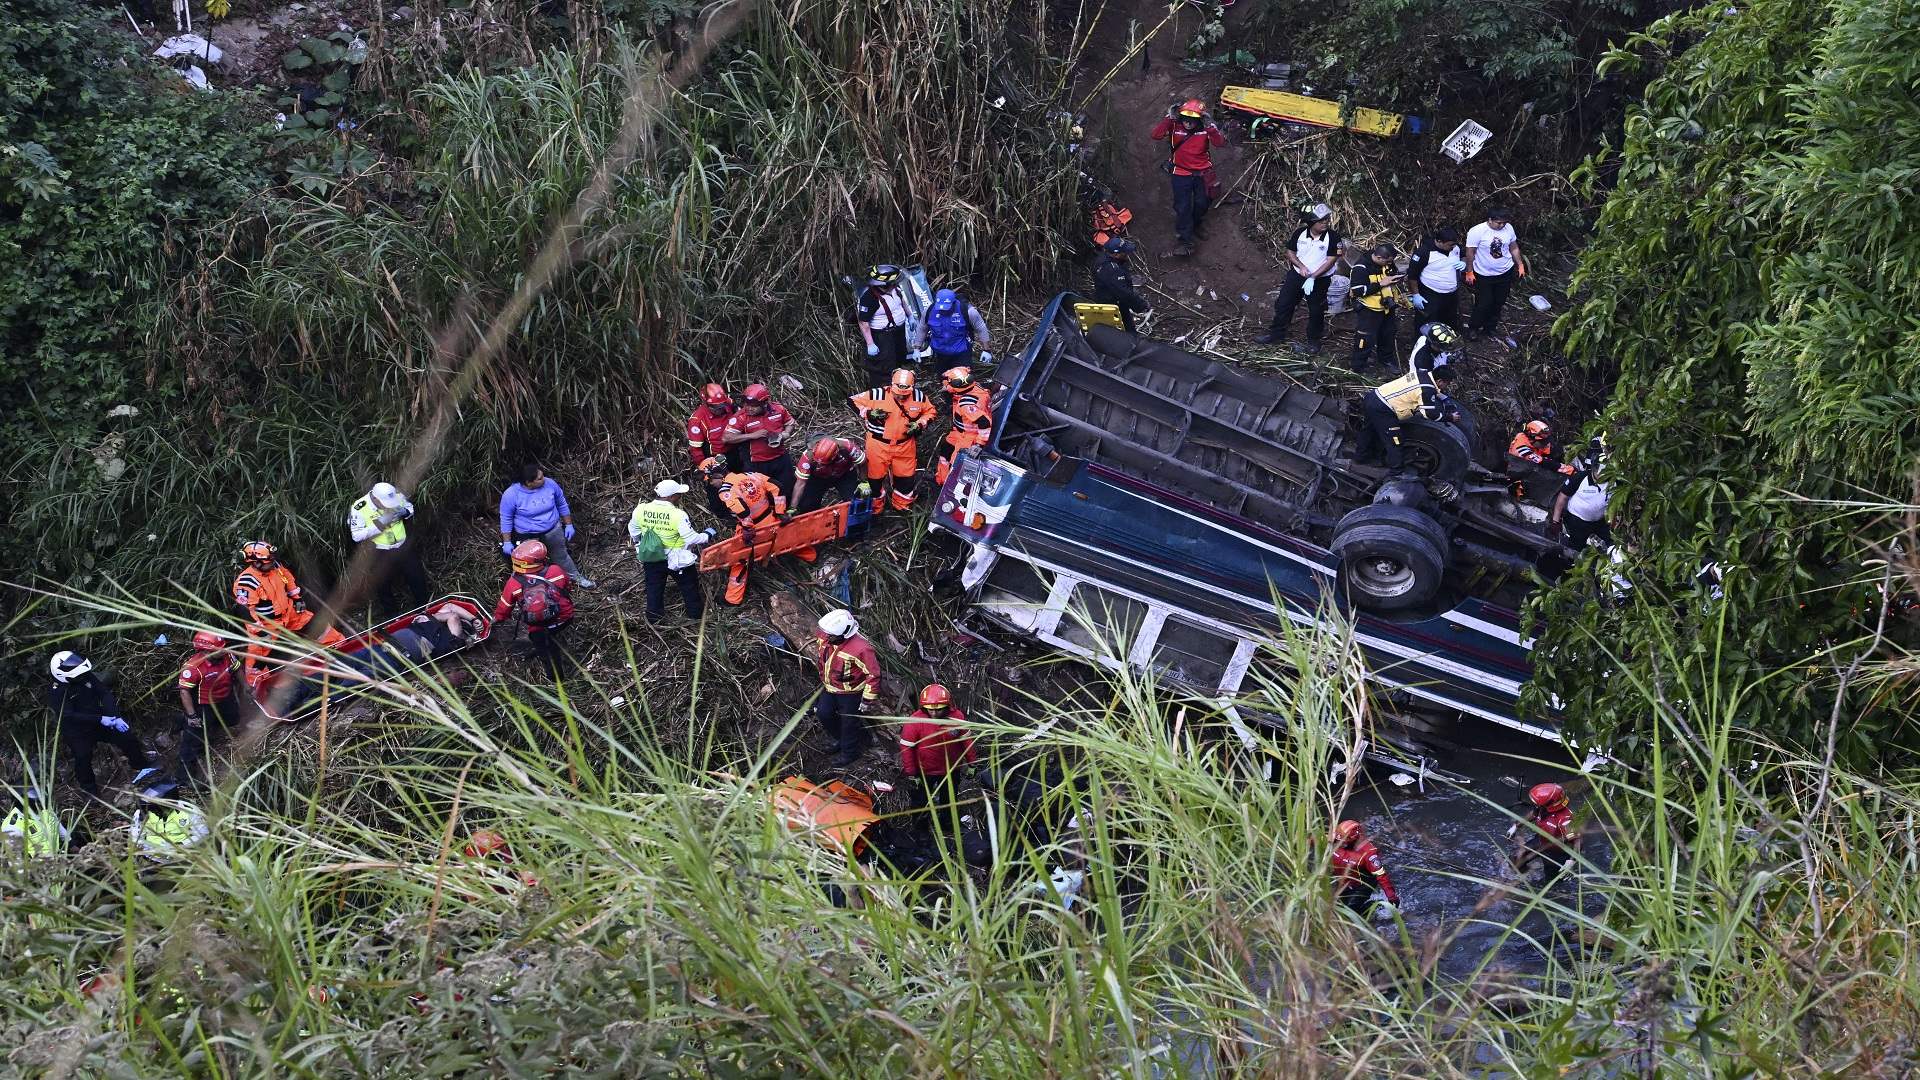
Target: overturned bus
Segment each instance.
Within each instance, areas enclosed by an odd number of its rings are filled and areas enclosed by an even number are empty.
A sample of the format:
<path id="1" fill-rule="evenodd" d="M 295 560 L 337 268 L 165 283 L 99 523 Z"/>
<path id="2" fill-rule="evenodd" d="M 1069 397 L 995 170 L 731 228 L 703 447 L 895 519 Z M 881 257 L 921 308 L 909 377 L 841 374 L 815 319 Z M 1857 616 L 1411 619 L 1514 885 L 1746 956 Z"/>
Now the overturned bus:
<path id="1" fill-rule="evenodd" d="M 1031 344 L 1000 371 L 992 443 L 962 456 L 932 507 L 932 525 L 969 545 L 961 578 L 980 610 L 1002 625 L 1090 661 L 1150 668 L 1195 693 L 1230 699 L 1261 661 L 1256 643 L 1279 632 L 1281 619 L 1311 625 L 1332 605 L 1349 616 L 1372 677 L 1426 731 L 1460 713 L 1551 740 L 1560 738 L 1553 720 L 1522 716 L 1517 700 L 1529 673 L 1531 644 L 1516 615 L 1538 556 L 1558 548 L 1540 530 L 1501 513 L 1506 483 L 1472 463 L 1468 432 L 1450 424 L 1411 420 L 1404 428 L 1408 467 L 1395 474 L 1353 461 L 1354 428 L 1343 405 L 1281 377 L 1259 375 L 1106 325 L 1110 310 L 1064 294 L 1051 303 Z"/>

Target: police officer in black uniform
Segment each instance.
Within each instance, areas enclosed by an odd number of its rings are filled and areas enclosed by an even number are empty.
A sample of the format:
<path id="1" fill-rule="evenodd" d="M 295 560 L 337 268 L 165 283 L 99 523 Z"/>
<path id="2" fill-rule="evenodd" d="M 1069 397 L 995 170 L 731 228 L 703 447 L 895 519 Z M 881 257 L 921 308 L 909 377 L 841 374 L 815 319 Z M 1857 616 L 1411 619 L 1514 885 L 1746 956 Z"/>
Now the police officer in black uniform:
<path id="1" fill-rule="evenodd" d="M 1115 236 L 1105 241 L 1093 268 L 1093 298 L 1098 302 L 1119 305 L 1125 329 L 1130 333 L 1136 331 L 1134 316 L 1148 314 L 1150 306 L 1134 287 L 1126 262 L 1126 257 L 1138 248 L 1134 241 Z"/>

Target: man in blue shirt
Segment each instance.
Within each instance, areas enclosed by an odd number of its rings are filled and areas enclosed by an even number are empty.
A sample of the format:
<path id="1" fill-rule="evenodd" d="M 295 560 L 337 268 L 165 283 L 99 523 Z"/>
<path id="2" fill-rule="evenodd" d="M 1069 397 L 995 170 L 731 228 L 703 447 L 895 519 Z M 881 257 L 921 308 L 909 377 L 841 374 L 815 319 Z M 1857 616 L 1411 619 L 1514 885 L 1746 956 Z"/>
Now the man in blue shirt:
<path id="1" fill-rule="evenodd" d="M 515 545 L 523 540 L 534 539 L 546 544 L 551 561 L 558 564 L 577 587 L 591 589 L 597 584 L 579 571 L 566 546 L 576 533 L 569 504 L 559 484 L 546 476 L 541 465 L 530 463 L 521 468 L 518 482 L 502 492 L 499 509 L 499 525 L 502 555 L 510 558 Z"/>

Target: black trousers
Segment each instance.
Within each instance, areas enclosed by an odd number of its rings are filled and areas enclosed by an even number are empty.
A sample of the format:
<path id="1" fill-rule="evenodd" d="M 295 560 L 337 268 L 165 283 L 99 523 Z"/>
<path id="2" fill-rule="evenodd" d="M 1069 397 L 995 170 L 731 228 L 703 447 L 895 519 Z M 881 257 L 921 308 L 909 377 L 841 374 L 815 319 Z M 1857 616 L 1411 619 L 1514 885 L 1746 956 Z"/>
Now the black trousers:
<path id="1" fill-rule="evenodd" d="M 1445 292 L 1436 292 L 1421 284 L 1418 289 L 1419 295 L 1426 301 L 1426 306 L 1421 315 L 1425 321 L 1444 323 L 1457 329 L 1459 325 L 1459 291 Z"/>
<path id="2" fill-rule="evenodd" d="M 1288 338 L 1295 310 L 1302 299 L 1306 279 L 1290 269 L 1274 302 L 1273 320 L 1268 331 L 1276 342 Z M 1326 278 L 1317 279 L 1312 294 L 1304 294 L 1307 310 L 1306 343 L 1310 346 L 1317 345 L 1322 339 L 1328 302 Z"/>
<path id="3" fill-rule="evenodd" d="M 550 676 L 557 681 L 562 677 L 562 665 L 566 655 L 562 638 L 571 621 L 541 627 L 531 626 L 527 628 L 528 640 L 534 654 L 546 667 Z"/>
<path id="4" fill-rule="evenodd" d="M 1133 306 L 1137 301 L 1132 297 L 1119 295 L 1103 289 L 1096 280 L 1092 295 L 1095 302 L 1115 305 L 1119 307 L 1124 329 L 1129 333 L 1136 333 L 1135 313 Z"/>
<path id="5" fill-rule="evenodd" d="M 374 549 L 375 583 L 374 594 L 379 602 L 400 601 L 399 611 L 409 610 L 423 606 L 431 599 L 429 584 L 415 542 L 410 538 L 398 548 L 388 550 Z"/>
<path id="6" fill-rule="evenodd" d="M 1370 459 L 1377 453 L 1384 454 L 1386 467 L 1397 469 L 1404 465 L 1404 453 L 1401 443 L 1401 421 L 1389 406 L 1382 402 L 1376 394 L 1369 392 L 1362 397 L 1362 414 L 1366 423 L 1356 448 L 1358 458 L 1364 461 Z"/>
<path id="7" fill-rule="evenodd" d="M 703 488 L 709 508 L 722 522 L 731 525 L 735 517 L 720 499 L 717 489 L 696 477 L 694 484 Z M 748 450 L 745 444 L 737 444 L 725 448 L 723 455 L 729 464 L 729 472 L 746 472 Z"/>
<path id="8" fill-rule="evenodd" d="M 1590 538 L 1597 538 L 1603 546 L 1611 545 L 1612 541 L 1609 523 L 1604 519 L 1594 522 L 1589 522 L 1567 512 L 1562 519 L 1567 543 L 1576 550 L 1585 550 Z"/>
<path id="9" fill-rule="evenodd" d="M 1495 333 L 1501 313 L 1516 276 L 1514 269 L 1504 274 L 1491 276 L 1481 275 L 1477 278 L 1474 304 L 1468 330 L 1487 334 Z"/>
<path id="10" fill-rule="evenodd" d="M 921 774 L 908 778 L 908 793 L 911 813 L 922 815 L 930 830 L 937 832 L 958 826 L 959 810 L 953 805 L 956 795 L 952 773 L 935 776 Z"/>
<path id="11" fill-rule="evenodd" d="M 862 360 L 867 381 L 863 388 L 888 386 L 893 370 L 910 366 L 907 361 L 907 351 L 906 331 L 904 326 L 872 331 L 874 342 L 879 351 L 877 356 L 863 356 Z"/>
<path id="12" fill-rule="evenodd" d="M 1170 176 L 1173 206 L 1175 214 L 1175 232 L 1180 243 L 1191 246 L 1196 242 L 1196 232 L 1210 205 L 1207 195 L 1204 177 L 1197 175 L 1175 175 Z"/>
<path id="13" fill-rule="evenodd" d="M 1397 331 L 1397 317 L 1394 313 L 1377 311 L 1363 305 L 1356 309 L 1356 338 L 1349 365 L 1356 370 L 1364 370 L 1370 363 L 1370 354 L 1378 359 L 1381 365 L 1391 369 L 1395 363 L 1395 335 Z"/>
<path id="14" fill-rule="evenodd" d="M 196 710 L 198 725 L 184 724 L 180 739 L 179 768 L 182 780 L 205 779 L 204 763 L 215 728 L 222 737 L 231 731 L 238 718 L 237 697 L 230 696 L 222 701 L 200 704 Z"/>
<path id="15" fill-rule="evenodd" d="M 934 350 L 931 355 L 930 363 L 935 373 L 943 372 L 957 366 L 971 366 L 974 362 L 974 355 L 970 350 L 954 353 L 948 353 Z"/>
<path id="16" fill-rule="evenodd" d="M 77 784 L 91 795 L 99 792 L 97 777 L 92 764 L 92 758 L 97 745 L 104 743 L 118 749 L 126 759 L 131 774 L 136 774 L 148 765 L 146 748 L 132 731 L 121 732 L 92 721 L 69 721 L 61 725 L 60 738 L 70 754 Z"/>
<path id="17" fill-rule="evenodd" d="M 1339 902 L 1356 913 L 1364 916 L 1370 907 L 1373 889 L 1361 883 L 1349 883 L 1342 887 L 1338 895 Z"/>
<path id="18" fill-rule="evenodd" d="M 749 462 L 749 468 L 753 471 L 766 474 L 783 495 L 790 495 L 795 477 L 795 465 L 790 453 L 783 452 L 779 457 L 770 461 L 758 462 Z"/>
<path id="19" fill-rule="evenodd" d="M 704 602 L 697 564 L 675 571 L 669 570 L 666 560 L 643 562 L 646 618 L 651 622 L 660 620 L 664 615 L 665 591 L 666 581 L 670 577 L 676 581 L 683 605 L 689 618 L 697 620 L 703 616 Z"/>
<path id="20" fill-rule="evenodd" d="M 835 755 L 856 756 L 865 749 L 870 737 L 866 724 L 859 711 L 862 701 L 861 692 L 833 693 L 823 690 L 816 700 L 816 716 L 829 739 Z"/>
<path id="21" fill-rule="evenodd" d="M 794 507 L 796 513 L 803 513 L 818 509 L 824 504 L 824 496 L 829 490 L 837 492 L 843 501 L 852 501 L 857 495 L 858 486 L 865 480 L 861 469 L 855 468 L 837 479 L 825 480 L 818 477 L 810 478 L 801 498 Z"/>

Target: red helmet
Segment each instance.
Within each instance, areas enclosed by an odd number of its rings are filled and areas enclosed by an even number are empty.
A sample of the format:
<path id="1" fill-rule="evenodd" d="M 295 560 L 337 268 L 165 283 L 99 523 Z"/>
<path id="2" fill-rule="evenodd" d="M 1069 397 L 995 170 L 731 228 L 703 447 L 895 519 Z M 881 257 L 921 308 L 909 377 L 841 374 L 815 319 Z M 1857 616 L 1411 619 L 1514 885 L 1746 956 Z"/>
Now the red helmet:
<path id="1" fill-rule="evenodd" d="M 266 564 L 273 561 L 277 556 L 277 548 L 272 544 L 264 540 L 252 540 L 243 544 L 242 549 L 243 559 L 250 563 Z"/>
<path id="2" fill-rule="evenodd" d="M 1529 421 L 1525 426 L 1524 431 L 1529 441 L 1540 442 L 1549 439 L 1552 434 L 1551 426 L 1544 420 Z"/>
<path id="3" fill-rule="evenodd" d="M 718 383 L 707 383 L 703 391 L 703 402 L 710 407 L 720 407 L 729 406 L 733 403 L 731 396 L 724 386 Z"/>
<path id="4" fill-rule="evenodd" d="M 913 392 L 915 385 L 915 375 L 912 369 L 906 368 L 900 368 L 893 371 L 890 382 L 891 390 L 896 394 L 905 395 Z"/>
<path id="5" fill-rule="evenodd" d="M 750 404 L 764 404 L 771 401 L 770 390 L 763 384 L 755 383 L 747 386 L 743 389 L 741 396 L 744 402 Z"/>
<path id="6" fill-rule="evenodd" d="M 930 711 L 938 711 L 944 713 L 949 707 L 951 703 L 951 696 L 947 688 L 943 684 L 933 683 L 926 686 L 919 692 L 918 701 L 921 708 Z"/>
<path id="7" fill-rule="evenodd" d="M 842 449 L 839 440 L 829 437 L 822 437 L 815 442 L 810 451 L 810 456 L 815 463 L 826 463 L 836 460 L 840 455 Z"/>
<path id="8" fill-rule="evenodd" d="M 502 861 L 511 863 L 513 858 L 510 846 L 504 836 L 490 829 L 480 829 L 471 834 L 463 850 L 467 857 L 476 859 L 487 858 L 497 858 Z"/>
<path id="9" fill-rule="evenodd" d="M 548 563 L 548 550 L 545 544 L 538 540 L 525 540 L 514 547 L 511 554 L 511 563 L 514 571 L 529 571 L 538 569 Z"/>
<path id="10" fill-rule="evenodd" d="M 1542 783 L 1532 787 L 1528 794 L 1529 801 L 1536 807 L 1546 810 L 1555 810 L 1565 807 L 1569 801 L 1564 789 L 1559 783 Z"/>
<path id="11" fill-rule="evenodd" d="M 1336 825 L 1333 830 L 1333 835 L 1335 839 L 1344 845 L 1356 844 L 1364 839 L 1364 829 L 1358 821 L 1350 820 L 1343 820 Z"/>
<path id="12" fill-rule="evenodd" d="M 191 639 L 191 643 L 194 648 L 205 651 L 214 651 L 226 647 L 227 642 L 224 637 L 214 632 L 202 630 L 194 633 Z"/>
<path id="13" fill-rule="evenodd" d="M 1204 114 L 1206 107 L 1205 103 L 1197 98 L 1189 98 L 1178 108 L 1181 116 L 1191 118 L 1199 118 Z"/>
<path id="14" fill-rule="evenodd" d="M 944 389 L 951 393 L 968 389 L 974 385 L 974 381 L 970 367 L 961 365 L 949 369 L 942 373 L 942 384 Z"/>

